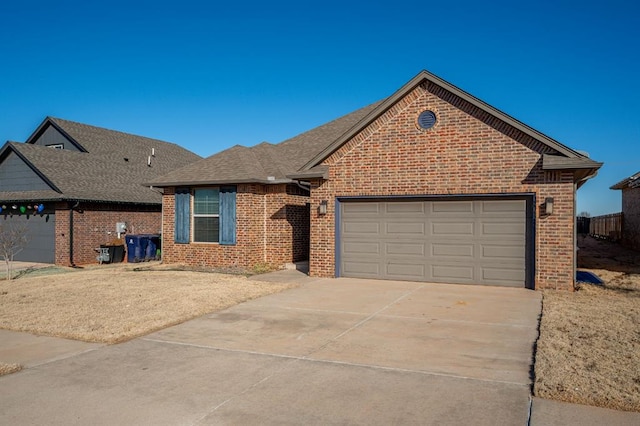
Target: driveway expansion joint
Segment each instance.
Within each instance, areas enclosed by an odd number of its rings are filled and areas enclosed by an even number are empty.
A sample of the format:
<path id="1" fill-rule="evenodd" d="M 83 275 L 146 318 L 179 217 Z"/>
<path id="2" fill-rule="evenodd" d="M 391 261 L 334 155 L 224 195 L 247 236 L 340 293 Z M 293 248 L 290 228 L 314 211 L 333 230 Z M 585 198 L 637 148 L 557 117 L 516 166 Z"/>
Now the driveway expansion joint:
<path id="1" fill-rule="evenodd" d="M 222 348 L 208 345 L 203 345 L 150 338 L 139 338 L 142 340 L 155 343 L 191 347 L 211 350 L 223 352 L 238 353 L 275 358 L 279 358 L 292 361 L 305 361 L 322 364 L 351 366 L 376 370 L 391 371 L 416 374 L 450 378 L 488 383 L 496 383 L 526 387 L 530 387 L 530 383 L 523 383 L 510 381 L 480 378 L 453 374 L 421 370 L 417 370 L 383 366 L 370 364 L 355 363 L 315 358 L 311 358 L 310 355 L 298 356 L 247 350 L 226 348 Z M 274 377 L 275 373 L 274 374 L 267 377 Z"/>

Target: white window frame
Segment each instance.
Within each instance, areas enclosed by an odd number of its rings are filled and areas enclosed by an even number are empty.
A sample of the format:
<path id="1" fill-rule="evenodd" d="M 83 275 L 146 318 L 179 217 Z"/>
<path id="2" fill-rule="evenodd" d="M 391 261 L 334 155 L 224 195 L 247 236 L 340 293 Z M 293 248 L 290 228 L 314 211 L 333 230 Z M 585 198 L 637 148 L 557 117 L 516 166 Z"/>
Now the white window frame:
<path id="1" fill-rule="evenodd" d="M 220 196 L 220 188 L 216 186 L 217 187 L 209 187 L 195 188 L 192 190 L 191 205 L 191 214 L 192 218 L 191 223 L 191 240 L 193 243 L 204 244 L 219 244 L 220 238 Z M 214 190 L 216 189 L 218 190 L 218 214 L 196 214 L 195 204 L 196 200 L 196 190 Z M 218 218 L 218 241 L 197 241 L 196 239 L 195 228 L 196 218 L 202 218 L 204 217 Z"/>

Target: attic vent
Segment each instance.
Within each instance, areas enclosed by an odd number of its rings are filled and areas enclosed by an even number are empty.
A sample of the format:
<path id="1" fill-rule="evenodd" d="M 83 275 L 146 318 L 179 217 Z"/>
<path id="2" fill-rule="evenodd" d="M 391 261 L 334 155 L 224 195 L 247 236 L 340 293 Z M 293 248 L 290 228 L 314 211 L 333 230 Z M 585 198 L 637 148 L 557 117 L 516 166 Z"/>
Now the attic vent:
<path id="1" fill-rule="evenodd" d="M 427 110 L 421 113 L 418 118 L 418 124 L 421 128 L 426 130 L 431 128 L 435 125 L 436 121 L 436 115 L 433 111 Z"/>

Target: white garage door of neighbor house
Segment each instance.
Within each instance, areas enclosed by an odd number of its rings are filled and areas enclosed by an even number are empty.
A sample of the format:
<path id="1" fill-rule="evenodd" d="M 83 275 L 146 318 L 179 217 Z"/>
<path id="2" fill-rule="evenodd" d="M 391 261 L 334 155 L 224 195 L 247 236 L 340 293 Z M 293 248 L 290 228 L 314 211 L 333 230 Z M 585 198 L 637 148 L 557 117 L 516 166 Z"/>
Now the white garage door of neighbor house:
<path id="1" fill-rule="evenodd" d="M 464 199 L 466 200 L 410 201 L 400 200 L 370 201 L 344 200 L 340 202 L 339 247 L 339 275 L 345 277 L 369 278 L 447 283 L 478 284 L 524 287 L 526 282 L 527 216 L 526 200 L 502 199 Z"/>
<path id="2" fill-rule="evenodd" d="M 27 225 L 27 237 L 28 241 L 24 249 L 17 254 L 13 259 L 17 261 L 22 261 L 46 263 L 55 263 L 55 214 L 45 214 L 43 215 L 15 215 L 11 217 L 1 217 L 0 220 L 5 220 L 12 225 L 19 225 L 23 224 Z"/>

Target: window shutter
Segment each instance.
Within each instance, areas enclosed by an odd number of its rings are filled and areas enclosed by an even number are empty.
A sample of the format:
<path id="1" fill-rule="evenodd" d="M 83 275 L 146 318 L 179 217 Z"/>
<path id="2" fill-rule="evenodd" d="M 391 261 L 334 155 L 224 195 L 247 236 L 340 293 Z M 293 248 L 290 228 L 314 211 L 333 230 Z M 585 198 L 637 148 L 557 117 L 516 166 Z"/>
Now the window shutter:
<path id="1" fill-rule="evenodd" d="M 177 188 L 175 192 L 175 216 L 174 239 L 176 243 L 188 244 L 190 239 L 190 192 L 188 188 Z"/>
<path id="2" fill-rule="evenodd" d="M 236 244 L 236 186 L 224 186 L 220 188 L 220 239 L 219 243 L 222 244 L 231 245 Z"/>

